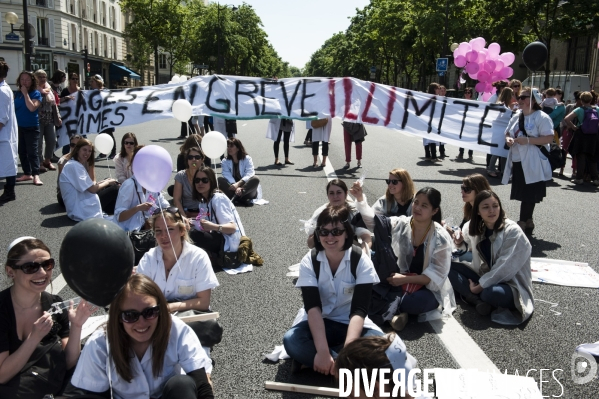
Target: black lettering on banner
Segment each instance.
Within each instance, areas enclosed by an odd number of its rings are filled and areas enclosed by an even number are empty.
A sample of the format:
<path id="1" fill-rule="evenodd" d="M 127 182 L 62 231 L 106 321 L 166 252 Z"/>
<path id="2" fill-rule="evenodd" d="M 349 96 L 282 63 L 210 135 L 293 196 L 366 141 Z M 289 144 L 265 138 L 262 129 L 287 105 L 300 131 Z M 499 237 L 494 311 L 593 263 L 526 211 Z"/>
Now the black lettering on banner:
<path id="1" fill-rule="evenodd" d="M 102 101 L 101 92 L 98 90 L 94 90 L 89 94 L 88 101 L 89 106 L 91 110 L 96 111 L 100 110 L 102 106 Z M 99 101 L 95 102 L 94 103 L 95 97 L 96 97 L 100 96 Z"/>
<path id="2" fill-rule="evenodd" d="M 70 121 L 63 123 L 63 125 L 66 129 L 67 134 L 69 137 L 77 133 L 77 129 L 78 121 L 76 120 L 70 120 Z"/>
<path id="3" fill-rule="evenodd" d="M 447 104 L 447 100 L 446 97 L 443 101 L 440 118 L 437 130 L 437 133 L 440 135 L 445 112 Z"/>
<path id="4" fill-rule="evenodd" d="M 81 109 L 82 107 L 84 112 L 87 112 L 87 106 L 85 96 L 83 91 L 79 91 L 77 96 L 76 105 L 75 116 L 79 117 L 81 113 Z"/>
<path id="5" fill-rule="evenodd" d="M 119 102 L 130 102 L 134 101 L 137 97 L 137 95 L 135 94 L 131 94 L 134 92 L 143 91 L 144 89 L 140 87 L 138 88 L 130 88 L 126 90 L 125 89 L 125 94 L 130 96 L 130 98 L 128 99 L 122 98 L 117 101 Z"/>
<path id="6" fill-rule="evenodd" d="M 62 120 L 65 121 L 69 119 L 72 113 L 72 108 L 68 105 L 64 106 L 60 106 L 59 109 L 60 115 Z"/>
<path id="7" fill-rule="evenodd" d="M 105 124 L 105 122 L 108 119 L 106 115 L 111 113 L 112 111 L 112 109 L 110 108 L 106 108 L 102 110 L 101 115 L 101 130 L 103 130 L 109 127 L 110 127 L 108 123 Z"/>
<path id="8" fill-rule="evenodd" d="M 179 99 L 186 99 L 184 88 L 184 86 L 179 86 L 174 89 L 173 98 L 173 102 L 178 100 Z"/>
<path id="9" fill-rule="evenodd" d="M 309 94 L 307 94 L 307 85 L 310 83 L 318 83 L 322 81 L 319 79 L 302 79 L 302 86 L 301 109 L 301 117 L 310 117 L 317 116 L 319 112 L 312 111 L 314 112 L 306 112 L 305 109 L 305 100 L 308 98 L 315 96 L 315 93 Z"/>
<path id="10" fill-rule="evenodd" d="M 154 97 L 154 93 L 168 91 L 171 89 L 169 88 L 165 88 L 167 89 L 158 89 L 153 91 L 146 97 L 142 110 L 142 115 L 148 114 L 152 114 L 161 113 L 165 111 L 163 110 L 149 109 L 149 103 L 153 101 L 158 101 L 160 97 Z"/>
<path id="11" fill-rule="evenodd" d="M 276 98 L 270 97 L 266 97 L 265 92 L 265 86 L 268 85 L 279 85 L 277 84 L 282 83 L 284 82 L 280 82 L 269 80 L 263 80 L 260 82 L 261 88 L 260 94 L 262 98 L 262 110 L 261 115 L 272 115 L 277 116 L 282 114 L 279 112 L 267 112 L 265 111 L 266 105 L 266 100 L 268 99 L 279 100 Z M 283 92 L 285 91 L 284 88 L 284 83 L 283 85 Z"/>
<path id="12" fill-rule="evenodd" d="M 189 102 L 193 105 L 194 101 L 197 91 L 199 84 L 197 83 L 190 85 L 191 89 Z"/>
<path id="13" fill-rule="evenodd" d="M 482 145 L 486 145 L 492 147 L 498 147 L 498 143 L 491 143 L 487 142 L 482 139 L 483 127 L 492 127 L 492 125 L 486 124 L 485 120 L 490 111 L 496 111 L 500 113 L 503 113 L 507 111 L 507 108 L 502 104 L 486 104 L 485 109 L 479 125 L 478 140 L 478 144 Z"/>
<path id="14" fill-rule="evenodd" d="M 244 95 L 252 98 L 255 110 L 255 115 L 258 116 L 260 111 L 259 110 L 259 106 L 257 100 L 256 102 L 255 94 L 258 93 L 258 87 L 253 81 L 247 80 L 235 80 L 235 111 L 236 115 L 239 115 L 239 96 Z M 245 84 L 254 86 L 252 91 L 240 91 L 239 89 L 241 85 L 247 85 Z"/>
<path id="15" fill-rule="evenodd" d="M 109 90 L 106 96 L 103 101 L 103 106 L 107 107 L 106 106 L 116 103 L 118 101 L 110 101 L 111 98 L 114 98 L 113 94 L 114 92 L 113 90 Z"/>
<path id="16" fill-rule="evenodd" d="M 118 126 L 122 124 L 125 120 L 125 114 L 124 114 L 120 111 L 125 111 L 129 108 L 125 106 L 120 106 L 115 109 L 114 114 L 119 116 L 121 117 L 121 121 L 117 123 L 111 121 L 111 125 L 116 126 Z"/>
<path id="17" fill-rule="evenodd" d="M 85 114 L 83 113 L 79 115 L 78 114 L 77 127 L 77 133 L 82 134 L 87 134 L 87 132 L 89 131 L 85 130 Z"/>
<path id="18" fill-rule="evenodd" d="M 299 81 L 297 83 L 290 101 L 288 101 L 288 99 L 284 82 L 281 81 L 277 82 L 281 85 L 282 93 L 284 98 L 286 110 L 287 112 L 287 116 L 291 116 L 291 110 L 296 97 L 300 87 L 302 83 L 303 82 Z"/>
<path id="19" fill-rule="evenodd" d="M 411 91 L 406 91 L 406 98 L 404 106 L 404 114 L 402 122 L 401 128 L 404 129 L 408 121 L 409 114 L 408 110 L 411 102 L 417 116 L 419 116 L 423 114 L 429 106 L 431 106 L 429 122 L 428 121 L 427 133 L 431 133 L 433 127 L 431 127 L 436 105 L 436 95 L 426 101 L 421 108 L 419 106 Z"/>
<path id="20" fill-rule="evenodd" d="M 101 119 L 102 113 L 95 113 L 91 112 L 86 115 L 88 116 L 87 123 L 87 128 L 86 133 L 91 132 L 99 132 L 102 130 L 100 125 L 101 123 Z M 95 122 L 97 127 L 96 128 L 92 130 L 90 126 L 92 122 Z"/>
<path id="21" fill-rule="evenodd" d="M 461 140 L 465 124 L 467 114 L 469 107 L 473 107 L 478 108 L 479 104 L 476 103 L 457 100 L 456 100 L 452 103 L 455 105 L 463 105 L 464 107 L 464 114 L 463 114 L 459 137 Z"/>
<path id="22" fill-rule="evenodd" d="M 230 100 L 225 98 L 225 99 L 220 98 L 215 100 L 215 103 L 222 104 L 226 107 L 222 108 L 218 108 L 214 107 L 210 104 L 210 100 L 212 93 L 212 87 L 214 83 L 218 80 L 225 80 L 217 75 L 210 80 L 208 87 L 208 91 L 206 100 L 205 104 L 207 108 L 215 112 L 226 113 L 230 113 Z"/>

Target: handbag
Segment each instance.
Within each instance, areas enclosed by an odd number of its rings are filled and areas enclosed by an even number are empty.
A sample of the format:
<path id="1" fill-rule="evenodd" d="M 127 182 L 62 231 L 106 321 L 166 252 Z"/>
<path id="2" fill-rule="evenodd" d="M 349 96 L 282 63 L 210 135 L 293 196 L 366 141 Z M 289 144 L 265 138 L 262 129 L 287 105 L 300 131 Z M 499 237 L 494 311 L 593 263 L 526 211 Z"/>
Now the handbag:
<path id="1" fill-rule="evenodd" d="M 38 117 L 39 115 L 39 123 L 45 125 L 49 125 L 54 123 L 53 110 L 56 106 L 56 104 L 49 101 L 45 95 L 42 100 L 42 104 L 39 110 Z"/>
<path id="2" fill-rule="evenodd" d="M 149 230 L 129 231 L 128 235 L 133 247 L 135 257 L 134 266 L 137 266 L 142 257 L 150 250 L 156 246 L 155 236 L 153 230 L 147 229 Z M 141 199 L 137 190 L 136 191 L 140 204 L 142 203 Z M 136 186 L 137 189 L 137 182 L 135 182 Z"/>
<path id="3" fill-rule="evenodd" d="M 52 108 L 53 122 L 55 127 L 58 128 L 62 126 L 62 120 L 57 105 L 54 105 Z"/>
<path id="4" fill-rule="evenodd" d="M 328 118 L 322 118 L 324 119 L 319 119 L 311 121 L 311 124 L 312 128 L 320 128 L 326 126 L 328 122 Z"/>
<path id="5" fill-rule="evenodd" d="M 550 144 L 550 148 L 549 150 L 543 145 L 537 146 L 541 152 L 548 160 L 550 164 L 552 170 L 560 168 L 563 163 L 562 152 L 561 148 L 554 142 Z M 528 136 L 525 130 L 524 123 L 524 117 L 523 113 L 520 113 L 519 120 L 519 129 L 527 138 Z"/>

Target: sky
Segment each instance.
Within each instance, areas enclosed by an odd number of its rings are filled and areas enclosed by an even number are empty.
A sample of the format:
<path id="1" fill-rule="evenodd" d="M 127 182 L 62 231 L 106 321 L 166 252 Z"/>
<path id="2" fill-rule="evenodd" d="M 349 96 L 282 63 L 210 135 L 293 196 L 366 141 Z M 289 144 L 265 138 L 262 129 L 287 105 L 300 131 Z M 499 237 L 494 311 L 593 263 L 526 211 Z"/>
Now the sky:
<path id="1" fill-rule="evenodd" d="M 312 54 L 316 51 L 335 33 L 346 30 L 350 23 L 349 17 L 354 17 L 356 7 L 361 9 L 371 2 L 367 0 L 265 0 L 242 0 L 252 6 L 262 21 L 269 40 L 281 58 L 292 66 L 303 68 L 310 58 Z"/>

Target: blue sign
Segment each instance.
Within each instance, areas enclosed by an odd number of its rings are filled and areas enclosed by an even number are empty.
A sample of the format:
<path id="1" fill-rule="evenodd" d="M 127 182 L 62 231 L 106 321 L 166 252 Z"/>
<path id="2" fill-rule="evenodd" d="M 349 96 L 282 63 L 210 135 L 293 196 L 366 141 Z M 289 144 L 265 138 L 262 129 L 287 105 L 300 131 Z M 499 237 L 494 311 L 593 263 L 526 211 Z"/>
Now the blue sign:
<path id="1" fill-rule="evenodd" d="M 443 76 L 447 73 L 445 71 L 438 71 L 438 76 Z"/>
<path id="2" fill-rule="evenodd" d="M 19 41 L 20 39 L 19 35 L 16 34 L 12 32 L 5 35 L 5 40 L 12 41 Z"/>
<path id="3" fill-rule="evenodd" d="M 370 68 L 370 72 L 371 74 L 376 73 L 376 66 L 371 66 Z"/>
<path id="4" fill-rule="evenodd" d="M 439 71 L 447 71 L 448 67 L 448 58 L 438 58 L 436 61 L 436 70 Z"/>

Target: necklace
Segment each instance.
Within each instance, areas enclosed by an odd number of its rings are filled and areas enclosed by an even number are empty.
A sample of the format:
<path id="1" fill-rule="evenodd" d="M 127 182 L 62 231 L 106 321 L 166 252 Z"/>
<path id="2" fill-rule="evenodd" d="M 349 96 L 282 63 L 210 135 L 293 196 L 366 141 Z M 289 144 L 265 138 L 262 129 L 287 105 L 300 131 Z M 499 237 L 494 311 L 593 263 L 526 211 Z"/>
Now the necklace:
<path id="1" fill-rule="evenodd" d="M 433 222 L 431 221 L 426 231 L 422 237 L 418 245 L 414 246 L 413 244 L 413 256 L 416 256 L 417 248 L 421 245 L 422 245 L 432 226 Z M 413 218 L 411 218 L 410 221 L 410 226 L 412 229 L 412 240 L 414 244 L 415 242 L 415 234 L 413 222 Z"/>
<path id="2" fill-rule="evenodd" d="M 40 303 L 39 299 L 36 299 L 33 304 L 33 305 L 26 307 L 25 307 L 18 303 L 18 301 L 17 301 L 13 291 L 11 290 L 11 296 L 12 302 L 18 306 L 21 310 L 26 310 L 34 308 Z"/>

